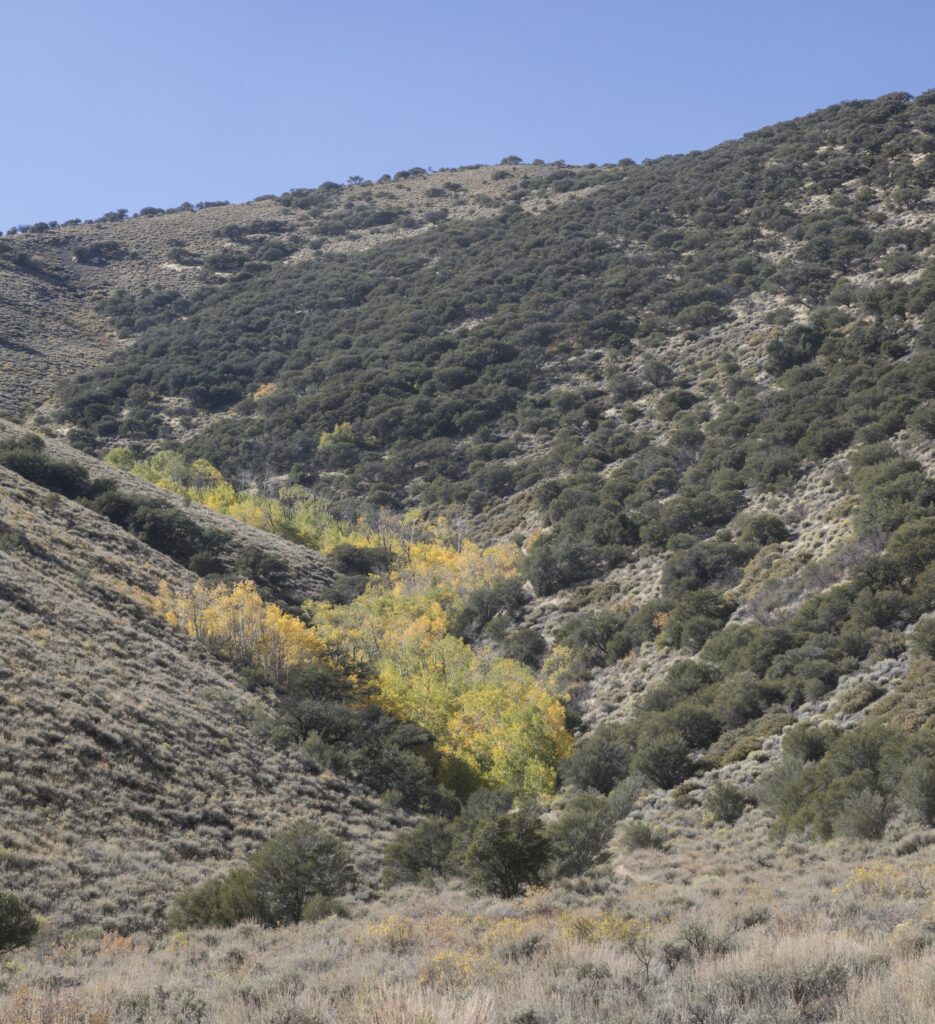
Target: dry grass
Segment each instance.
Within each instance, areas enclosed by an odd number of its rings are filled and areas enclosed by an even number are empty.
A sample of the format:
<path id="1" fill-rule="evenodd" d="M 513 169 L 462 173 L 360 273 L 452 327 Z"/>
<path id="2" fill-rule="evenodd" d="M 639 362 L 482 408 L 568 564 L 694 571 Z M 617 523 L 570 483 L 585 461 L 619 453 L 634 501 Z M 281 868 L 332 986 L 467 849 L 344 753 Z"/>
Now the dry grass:
<path id="1" fill-rule="evenodd" d="M 79 451 L 60 439 L 49 437 L 44 440 L 49 456 L 81 465 L 94 481 L 111 480 L 121 492 L 175 506 L 189 519 L 207 531 L 221 531 L 226 537 L 224 559 L 230 565 L 235 565 L 238 559 L 257 549 L 282 564 L 280 591 L 297 606 L 307 599 L 317 597 L 333 579 L 333 573 L 318 552 L 247 524 L 201 505 Z M 0 442 L 12 439 L 27 433 L 26 429 L 0 418 Z M 15 521 L 19 510 L 9 504 L 6 511 L 10 521 Z M 128 539 L 128 546 L 153 554 L 150 550 Z M 81 521 L 85 525 L 103 522 L 96 516 Z M 66 544 L 71 543 L 64 535 L 58 540 Z M 62 523 L 67 529 L 71 528 L 71 520 Z M 62 507 L 75 507 L 67 500 Z"/>
<path id="2" fill-rule="evenodd" d="M 759 830 L 753 827 L 733 851 L 725 830 L 680 836 L 673 856 L 640 854 L 626 866 L 583 883 L 537 891 L 518 901 L 471 898 L 459 890 L 398 889 L 352 917 L 272 931 L 252 925 L 155 939 L 89 933 L 45 938 L 35 949 L 14 955 L 0 974 L 0 1020 L 30 1024 L 407 1024 L 821 1024 L 920 1024 L 930 1021 L 935 987 L 935 925 L 932 918 L 935 866 L 931 852 L 891 861 L 847 858 L 835 847 L 771 849 L 763 842 L 758 861 L 749 857 Z"/>

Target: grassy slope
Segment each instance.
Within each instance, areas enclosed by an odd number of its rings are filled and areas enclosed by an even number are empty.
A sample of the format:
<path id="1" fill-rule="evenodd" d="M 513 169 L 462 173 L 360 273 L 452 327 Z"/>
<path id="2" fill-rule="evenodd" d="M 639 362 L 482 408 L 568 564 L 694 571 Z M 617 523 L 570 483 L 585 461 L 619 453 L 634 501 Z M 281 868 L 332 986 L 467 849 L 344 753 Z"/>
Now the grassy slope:
<path id="1" fill-rule="evenodd" d="M 692 1024 L 730 1021 L 734 1024 L 814 1024 L 831 1020 L 844 1024 L 928 1024 L 935 997 L 930 909 L 935 883 L 932 846 L 890 862 L 870 848 L 788 846 L 778 853 L 766 843 L 762 816 L 750 814 L 734 830 L 702 828 L 695 814 L 681 813 L 678 836 L 667 850 L 628 854 L 627 871 L 605 872 L 588 884 L 560 885 L 516 901 L 472 898 L 460 890 L 401 888 L 345 922 L 336 918 L 269 932 L 252 925 L 161 939 L 88 935 L 66 946 L 48 943 L 16 955 L 18 985 L 0 997 L 0 1013 L 27 1023 L 90 1024 L 132 1011 L 149 1024 L 197 1019 L 206 1024 L 414 1024 Z M 631 943 L 635 920 L 642 940 Z"/>
<path id="2" fill-rule="evenodd" d="M 28 894 L 36 909 L 60 923 L 93 922 L 106 928 L 135 929 L 155 923 L 173 893 L 252 849 L 274 829 L 301 815 L 318 816 L 352 840 L 365 873 L 371 875 L 389 822 L 372 797 L 327 772 L 314 777 L 290 754 L 271 748 L 251 731 L 250 719 L 265 709 L 262 697 L 246 693 L 230 670 L 154 616 L 142 595 L 154 593 L 161 579 L 179 587 L 193 576 L 90 511 L 0 469 L 0 702 L 0 796 L 4 809 L 0 850 L 0 884 Z"/>
<path id="3" fill-rule="evenodd" d="M 317 597 L 333 578 L 333 573 L 317 552 L 194 503 L 186 502 L 184 498 L 81 452 L 60 439 L 48 438 L 45 445 L 49 455 L 84 467 L 93 481 L 112 480 L 119 491 L 139 498 L 154 499 L 182 510 L 190 520 L 203 529 L 223 531 L 229 538 L 223 557 L 232 565 L 247 549 L 257 549 L 285 564 L 282 586 L 291 601 L 298 606 L 304 600 Z M 22 426 L 0 419 L 0 442 L 25 434 Z"/>

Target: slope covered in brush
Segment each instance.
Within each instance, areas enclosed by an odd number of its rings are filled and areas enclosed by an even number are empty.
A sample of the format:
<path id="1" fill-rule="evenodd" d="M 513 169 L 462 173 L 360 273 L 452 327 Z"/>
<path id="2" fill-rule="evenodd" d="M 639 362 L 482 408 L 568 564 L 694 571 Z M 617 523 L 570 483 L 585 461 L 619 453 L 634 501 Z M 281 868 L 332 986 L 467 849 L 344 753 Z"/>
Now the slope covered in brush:
<path id="1" fill-rule="evenodd" d="M 108 312 L 134 339 L 133 347 L 61 393 L 60 415 L 85 447 L 178 443 L 187 457 L 204 456 L 228 474 L 287 474 L 326 493 L 392 506 L 447 506 L 488 537 L 515 533 L 524 546 L 523 571 L 536 595 L 521 624 L 573 648 L 586 683 L 577 694 L 577 711 L 593 726 L 608 717 L 627 720 L 622 769 L 668 788 L 707 766 L 735 762 L 803 715 L 858 712 L 927 669 L 907 656 L 907 631 L 933 608 L 927 573 L 906 551 L 927 551 L 935 500 L 931 479 L 935 366 L 935 270 L 932 208 L 935 183 L 935 102 L 929 94 L 839 105 L 697 154 L 597 169 L 506 167 L 511 185 L 491 217 L 441 218 L 416 236 L 241 272 L 205 291 L 184 296 L 125 289 L 109 298 Z M 283 208 L 333 202 L 336 189 L 281 197 Z M 343 189 L 350 210 L 365 184 Z M 474 640 L 503 644 L 490 630 Z"/>
<path id="2" fill-rule="evenodd" d="M 136 339 L 133 349 L 66 393 L 65 414 L 96 444 L 112 436 L 144 440 L 166 431 L 166 400 L 183 400 L 190 415 L 227 410 L 188 444 L 227 468 L 269 468 L 310 478 L 336 472 L 341 487 L 385 501 L 466 501 L 478 510 L 567 467 L 599 468 L 637 455 L 653 439 L 684 423 L 670 492 L 703 447 L 703 423 L 736 388 L 737 369 L 718 365 L 718 356 L 734 356 L 743 369 L 780 371 L 816 358 L 823 377 L 841 363 L 877 363 L 911 341 L 930 288 L 919 254 L 929 245 L 927 218 L 917 212 L 933 183 L 935 158 L 928 153 L 935 115 L 927 100 L 892 95 L 871 103 L 845 104 L 697 154 L 580 172 L 557 170 L 544 181 L 567 202 L 529 210 L 522 198 L 544 184 L 513 167 L 514 185 L 496 216 L 464 222 L 453 215 L 418 236 L 356 253 L 333 253 L 293 265 L 276 265 L 185 301 L 125 291 L 110 299 L 109 312 Z M 863 324 L 845 346 L 836 336 Z M 773 391 L 757 378 L 761 401 Z"/>
<path id="3" fill-rule="evenodd" d="M 365 881 L 374 879 L 378 851 L 399 813 L 387 812 L 348 770 L 337 773 L 275 739 L 276 698 L 265 688 L 249 693 L 233 668 L 163 620 L 154 599 L 161 584 L 185 592 L 198 578 L 176 562 L 91 509 L 0 465 L 0 787 L 4 809 L 0 851 L 0 884 L 26 895 L 32 907 L 59 925 L 87 923 L 127 932 L 156 924 L 176 891 L 255 849 L 274 829 L 300 817 L 314 817 L 349 839 Z M 65 476 L 68 450 L 62 444 L 45 464 L 59 470 L 58 487 L 82 475 Z M 243 524 L 230 523 L 234 535 Z"/>

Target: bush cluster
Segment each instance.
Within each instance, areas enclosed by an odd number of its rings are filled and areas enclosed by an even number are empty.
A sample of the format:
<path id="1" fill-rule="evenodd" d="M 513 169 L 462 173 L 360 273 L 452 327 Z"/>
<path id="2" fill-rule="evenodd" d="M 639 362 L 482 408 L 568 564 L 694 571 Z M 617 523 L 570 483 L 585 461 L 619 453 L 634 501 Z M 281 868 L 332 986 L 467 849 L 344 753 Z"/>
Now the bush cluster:
<path id="1" fill-rule="evenodd" d="M 935 744 L 925 731 L 912 733 L 872 720 L 846 732 L 804 729 L 792 730 L 784 736 L 782 762 L 760 782 L 760 800 L 774 815 L 778 829 L 805 831 L 824 839 L 836 836 L 874 840 L 882 838 L 889 820 L 900 811 L 929 827 L 935 823 Z"/>
<path id="2" fill-rule="evenodd" d="M 346 844 L 314 821 L 299 821 L 275 834 L 252 855 L 246 867 L 234 869 L 223 877 L 211 879 L 178 895 L 168 915 L 170 927 L 186 928 L 228 927 L 242 920 L 252 920 L 272 926 L 299 922 L 306 913 L 311 918 L 320 917 L 325 906 L 323 902 L 345 894 L 355 881 L 356 875 Z"/>

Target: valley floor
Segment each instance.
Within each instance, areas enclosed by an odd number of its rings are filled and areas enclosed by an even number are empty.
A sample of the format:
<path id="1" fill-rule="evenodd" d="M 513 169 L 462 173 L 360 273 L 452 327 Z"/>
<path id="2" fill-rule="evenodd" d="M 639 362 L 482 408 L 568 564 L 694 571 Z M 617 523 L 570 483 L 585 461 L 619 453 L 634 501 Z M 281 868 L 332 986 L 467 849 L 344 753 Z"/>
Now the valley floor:
<path id="1" fill-rule="evenodd" d="M 350 917 L 270 931 L 248 923 L 229 930 L 128 937 L 89 931 L 49 937 L 29 950 L 9 955 L 0 967 L 0 1021 L 23 1024 L 522 1024 L 929 1024 L 935 1004 L 935 848 L 923 833 L 895 848 L 885 843 L 844 850 L 836 844 L 777 843 L 768 839 L 760 812 L 750 812 L 734 829 L 693 826 L 688 819 L 665 851 L 645 850 L 621 856 L 591 879 L 536 890 L 516 902 L 470 897 L 457 888 L 399 888 L 370 905 L 350 906 Z"/>

